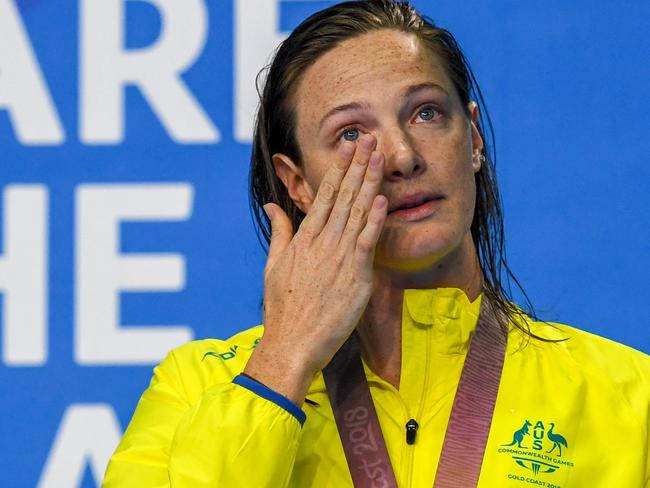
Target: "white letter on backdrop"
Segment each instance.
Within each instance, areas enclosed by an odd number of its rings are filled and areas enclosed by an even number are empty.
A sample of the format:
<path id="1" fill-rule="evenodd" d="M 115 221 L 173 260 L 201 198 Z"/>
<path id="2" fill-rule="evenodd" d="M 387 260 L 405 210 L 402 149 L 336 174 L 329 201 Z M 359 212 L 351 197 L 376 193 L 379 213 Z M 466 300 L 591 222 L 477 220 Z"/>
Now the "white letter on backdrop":
<path id="1" fill-rule="evenodd" d="M 4 293 L 3 316 L 3 363 L 9 366 L 41 366 L 47 361 L 47 299 L 48 205 L 48 191 L 43 185 L 8 185 L 3 192 L 3 254 L 0 258 L 0 290 Z"/>
<path id="2" fill-rule="evenodd" d="M 279 0 L 235 0 L 236 37 L 234 58 L 236 67 L 234 92 L 235 96 L 235 138 L 238 142 L 247 143 L 252 141 L 253 129 L 255 114 L 259 99 L 255 84 L 257 74 L 270 60 L 271 55 L 280 42 L 285 39 L 286 34 L 278 32 L 279 18 Z"/>
<path id="3" fill-rule="evenodd" d="M 0 0 L 0 109 L 7 108 L 18 139 L 24 145 L 58 145 L 63 143 L 65 136 L 57 113 L 19 14 L 12 0 Z"/>
<path id="4" fill-rule="evenodd" d="M 76 487 L 80 485 L 88 460 L 96 485 L 100 487 L 110 457 L 117 446 L 122 434 L 120 425 L 111 406 L 103 404 L 71 404 L 65 412 L 54 442 L 38 484 L 38 488 Z"/>
<path id="5" fill-rule="evenodd" d="M 193 64 L 203 49 L 207 33 L 207 12 L 203 0 L 145 0 L 157 8 L 161 16 L 161 35 L 153 45 L 140 49 L 124 50 L 125 36 L 125 0 L 81 0 L 80 50 L 81 106 L 80 137 L 83 142 L 90 144 L 120 144 L 124 138 L 124 90 L 127 85 L 137 86 L 149 103 L 172 139 L 179 143 L 216 143 L 221 139 L 218 131 L 182 79 L 181 74 Z"/>
<path id="6" fill-rule="evenodd" d="M 170 349 L 192 339 L 192 330 L 185 326 L 135 326 L 121 327 L 119 321 L 120 313 L 119 292 L 124 291 L 178 291 L 185 287 L 185 260 L 180 254 L 120 254 L 120 221 L 180 221 L 190 218 L 194 191 L 190 184 L 174 184 L 147 184 L 117 185 L 85 184 L 78 187 L 76 193 L 76 269 L 75 358 L 78 363 L 84 365 L 111 364 L 150 364 L 159 362 Z"/>

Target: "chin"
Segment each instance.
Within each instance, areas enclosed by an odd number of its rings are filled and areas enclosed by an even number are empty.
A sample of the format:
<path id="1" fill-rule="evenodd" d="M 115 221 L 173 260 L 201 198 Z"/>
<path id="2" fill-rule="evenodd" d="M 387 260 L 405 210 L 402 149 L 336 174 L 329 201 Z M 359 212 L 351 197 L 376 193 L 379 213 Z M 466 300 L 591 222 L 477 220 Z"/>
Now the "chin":
<path id="1" fill-rule="evenodd" d="M 411 229 L 415 232 L 398 232 L 398 229 L 386 229 L 379 243 L 375 258 L 375 266 L 381 268 L 402 273 L 412 273 L 425 272 L 443 264 L 445 258 L 458 252 L 462 253 L 463 243 L 468 235 L 471 241 L 471 234 L 457 229 L 443 228 L 439 226 L 432 226 L 431 228 L 421 229 Z"/>
<path id="2" fill-rule="evenodd" d="M 393 270 L 399 272 L 415 273 L 429 270 L 434 267 L 453 251 L 456 246 L 452 245 L 448 242 L 435 242 L 427 241 L 420 244 L 412 241 L 402 248 L 386 248 L 382 247 L 378 248 L 375 260 L 375 265 L 381 268 Z"/>

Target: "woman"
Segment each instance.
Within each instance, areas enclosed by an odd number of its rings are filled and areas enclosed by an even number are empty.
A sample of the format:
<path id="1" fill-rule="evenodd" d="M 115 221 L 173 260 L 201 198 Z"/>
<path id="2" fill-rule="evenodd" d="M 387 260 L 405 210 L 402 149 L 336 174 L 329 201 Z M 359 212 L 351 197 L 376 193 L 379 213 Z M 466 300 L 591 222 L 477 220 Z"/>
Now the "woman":
<path id="1" fill-rule="evenodd" d="M 499 280 L 503 237 L 497 187 L 476 100 L 481 98 L 464 58 L 450 33 L 432 25 L 407 4 L 378 0 L 344 3 L 318 13 L 302 23 L 280 47 L 269 70 L 258 114 L 252 160 L 251 185 L 254 212 L 270 245 L 265 273 L 264 324 L 225 340 L 196 341 L 172 352 L 156 371 L 107 470 L 105 486 L 334 486 L 473 486 L 650 487 L 650 360 L 639 352 L 566 326 L 535 321 L 509 302 Z"/>

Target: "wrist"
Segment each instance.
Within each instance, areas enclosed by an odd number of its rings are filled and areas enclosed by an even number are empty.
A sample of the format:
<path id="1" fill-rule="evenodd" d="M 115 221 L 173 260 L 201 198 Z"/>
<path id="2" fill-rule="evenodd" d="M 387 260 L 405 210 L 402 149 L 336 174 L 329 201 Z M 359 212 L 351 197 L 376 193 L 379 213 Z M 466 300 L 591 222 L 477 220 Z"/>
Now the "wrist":
<path id="1" fill-rule="evenodd" d="M 262 340 L 251 356 L 243 372 L 256 381 L 284 396 L 299 406 L 303 404 L 307 392 L 315 373 L 301 359 L 290 353 L 265 346 Z"/>

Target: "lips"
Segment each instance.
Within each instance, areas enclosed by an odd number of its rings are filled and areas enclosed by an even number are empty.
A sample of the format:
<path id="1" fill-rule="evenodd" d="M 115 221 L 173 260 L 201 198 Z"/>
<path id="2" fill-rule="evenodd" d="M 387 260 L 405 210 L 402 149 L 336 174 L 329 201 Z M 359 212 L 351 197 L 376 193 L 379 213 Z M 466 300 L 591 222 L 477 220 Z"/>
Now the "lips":
<path id="1" fill-rule="evenodd" d="M 421 221 L 426 219 L 437 212 L 441 204 L 444 199 L 443 195 L 426 192 L 421 192 L 403 196 L 398 199 L 393 201 L 389 208 L 388 217 L 392 220 L 396 220 L 405 223 L 412 223 Z"/>
<path id="2" fill-rule="evenodd" d="M 392 202 L 388 210 L 389 215 L 390 213 L 397 212 L 416 208 L 432 201 L 442 199 L 442 195 L 429 192 L 421 192 L 404 196 Z"/>

